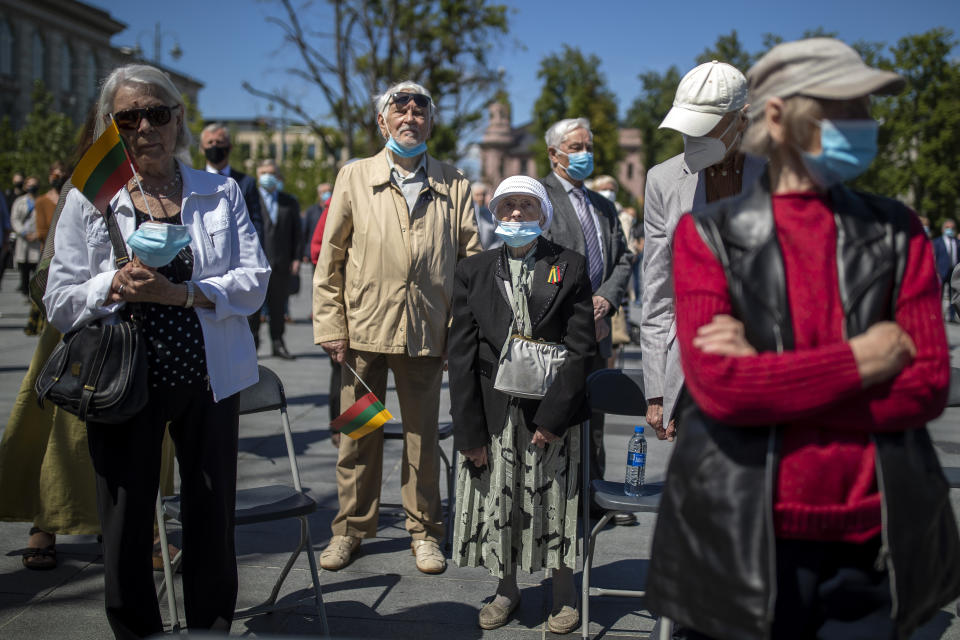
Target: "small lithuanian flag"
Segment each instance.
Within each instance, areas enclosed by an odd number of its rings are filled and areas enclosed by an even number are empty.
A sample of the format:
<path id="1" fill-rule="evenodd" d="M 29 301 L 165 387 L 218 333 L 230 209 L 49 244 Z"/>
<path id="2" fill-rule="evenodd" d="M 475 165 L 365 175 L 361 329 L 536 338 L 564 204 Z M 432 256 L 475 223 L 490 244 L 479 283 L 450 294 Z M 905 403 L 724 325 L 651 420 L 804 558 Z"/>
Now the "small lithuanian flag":
<path id="1" fill-rule="evenodd" d="M 332 428 L 354 439 L 358 439 L 379 428 L 393 417 L 371 391 L 363 396 L 346 411 L 331 423 Z"/>
<path id="2" fill-rule="evenodd" d="M 129 159 L 115 122 L 111 119 L 110 124 L 104 133 L 97 139 L 80 160 L 71 178 L 73 184 L 101 213 L 105 212 L 110 200 L 127 182 L 134 175 L 132 165 Z"/>

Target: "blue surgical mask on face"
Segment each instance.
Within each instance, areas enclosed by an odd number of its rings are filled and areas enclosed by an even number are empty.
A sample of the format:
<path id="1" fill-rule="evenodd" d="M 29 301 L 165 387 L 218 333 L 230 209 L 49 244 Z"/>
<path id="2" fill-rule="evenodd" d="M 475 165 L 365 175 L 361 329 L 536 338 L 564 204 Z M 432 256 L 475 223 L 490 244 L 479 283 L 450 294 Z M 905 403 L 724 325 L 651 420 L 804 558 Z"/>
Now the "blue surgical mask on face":
<path id="1" fill-rule="evenodd" d="M 594 169 L 594 159 L 592 153 L 585 151 L 572 153 L 568 154 L 558 149 L 557 151 L 567 156 L 569 160 L 569 164 L 566 168 L 567 174 L 575 180 L 582 181 L 589 177 L 592 173 Z"/>
<path id="2" fill-rule="evenodd" d="M 511 247 L 521 247 L 530 243 L 543 233 L 538 221 L 520 221 L 516 222 L 504 221 L 500 221 L 495 230 L 495 234 L 503 240 L 505 244 Z"/>
<path id="3" fill-rule="evenodd" d="M 417 156 L 423 153 L 427 150 L 427 146 L 424 141 L 413 147 L 405 147 L 394 139 L 392 135 L 388 138 L 385 147 L 398 156 L 408 158 Z"/>
<path id="4" fill-rule="evenodd" d="M 833 121 L 824 119 L 820 121 L 821 151 L 818 155 L 802 152 L 802 160 L 813 181 L 823 189 L 857 177 L 867 170 L 877 154 L 878 122 L 872 119 L 842 120 Z"/>
<path id="5" fill-rule="evenodd" d="M 190 244 L 191 238 L 189 228 L 183 225 L 152 222 L 143 222 L 127 240 L 135 255 L 145 264 L 150 267 L 157 268 L 164 266 L 170 263 L 182 249 Z"/>
<path id="6" fill-rule="evenodd" d="M 258 181 L 259 185 L 266 190 L 271 192 L 276 190 L 280 190 L 280 182 L 274 174 L 264 173 L 259 176 Z"/>
<path id="7" fill-rule="evenodd" d="M 947 228 L 943 230 L 943 235 L 947 236 L 945 237 L 951 238 L 955 237 L 956 233 L 954 228 Z"/>

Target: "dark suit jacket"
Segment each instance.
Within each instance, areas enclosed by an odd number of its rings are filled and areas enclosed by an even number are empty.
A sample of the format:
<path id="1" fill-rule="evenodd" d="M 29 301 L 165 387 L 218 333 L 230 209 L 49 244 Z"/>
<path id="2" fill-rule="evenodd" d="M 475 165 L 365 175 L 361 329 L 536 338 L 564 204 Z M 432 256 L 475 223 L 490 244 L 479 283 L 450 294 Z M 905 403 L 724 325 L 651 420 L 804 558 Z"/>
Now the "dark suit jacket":
<path id="1" fill-rule="evenodd" d="M 263 219 L 261 209 L 261 203 L 255 178 L 237 170 L 230 166 L 230 171 L 229 176 L 237 182 L 245 201 L 250 219 L 256 230 L 262 245 L 263 231 Z"/>
<path id="2" fill-rule="evenodd" d="M 278 192 L 278 211 L 276 224 L 271 222 L 266 203 L 262 202 L 258 189 L 257 197 L 261 202 L 263 217 L 264 232 L 261 238 L 266 255 L 274 274 L 289 274 L 292 261 L 301 259 L 303 235 L 299 204 L 295 197 L 285 192 Z"/>
<path id="3" fill-rule="evenodd" d="M 587 195 L 596 213 L 603 240 L 602 247 L 604 258 L 604 276 L 601 285 L 593 294 L 601 296 L 611 303 L 610 316 L 618 309 L 625 293 L 631 274 L 630 254 L 614 204 L 603 196 L 588 189 Z M 584 256 L 586 251 L 583 228 L 564 187 L 553 171 L 542 180 L 553 207 L 553 222 L 544 237 Z M 611 351 L 611 339 L 608 335 L 599 346 L 602 355 L 609 356 Z"/>
<path id="4" fill-rule="evenodd" d="M 956 243 L 958 242 L 957 238 L 951 238 L 941 235 L 940 237 L 933 240 L 934 255 L 936 264 L 936 269 L 941 281 L 945 282 L 949 279 L 954 267 L 958 263 L 951 261 L 950 252 L 946 244 L 948 241 L 954 243 L 957 249 L 954 253 L 960 258 L 960 247 Z"/>
<path id="5" fill-rule="evenodd" d="M 449 385 L 456 448 L 461 451 L 485 445 L 504 428 L 510 396 L 493 389 L 500 352 L 508 337 L 512 315 L 506 292 L 510 280 L 505 248 L 496 248 L 464 259 L 457 265 L 453 292 L 452 322 L 448 339 Z M 520 399 L 520 404 L 529 428 L 542 427 L 555 435 L 563 435 L 568 428 L 581 423 L 588 415 L 585 393 L 587 368 L 595 353 L 596 346 L 590 286 L 584 257 L 541 238 L 538 242 L 529 303 L 534 338 L 564 344 L 568 350 L 566 359 L 543 400 Z M 560 283 L 547 283 L 552 265 L 559 268 Z"/>

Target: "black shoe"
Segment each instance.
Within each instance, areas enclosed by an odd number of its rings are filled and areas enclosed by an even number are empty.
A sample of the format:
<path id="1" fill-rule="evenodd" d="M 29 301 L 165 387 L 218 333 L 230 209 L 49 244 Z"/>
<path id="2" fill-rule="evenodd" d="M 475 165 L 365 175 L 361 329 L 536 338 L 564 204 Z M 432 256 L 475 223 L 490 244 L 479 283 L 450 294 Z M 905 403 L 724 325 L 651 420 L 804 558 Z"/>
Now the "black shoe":
<path id="1" fill-rule="evenodd" d="M 273 356 L 276 357 L 287 360 L 294 360 L 295 356 L 291 355 L 287 350 L 282 340 L 274 340 L 272 344 Z"/>
<path id="2" fill-rule="evenodd" d="M 614 516 L 612 520 L 615 525 L 620 526 L 630 526 L 635 525 L 637 521 L 635 515 L 629 512 L 619 512 Z"/>

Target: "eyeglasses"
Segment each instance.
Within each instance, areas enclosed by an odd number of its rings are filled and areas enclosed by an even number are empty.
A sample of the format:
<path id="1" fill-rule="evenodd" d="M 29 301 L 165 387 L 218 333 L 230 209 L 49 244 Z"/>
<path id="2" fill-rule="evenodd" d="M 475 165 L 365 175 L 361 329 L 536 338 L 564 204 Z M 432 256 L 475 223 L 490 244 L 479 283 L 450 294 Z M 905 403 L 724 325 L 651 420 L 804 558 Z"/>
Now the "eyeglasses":
<path id="1" fill-rule="evenodd" d="M 391 103 L 395 105 L 399 108 L 406 106 L 410 100 L 413 100 L 414 104 L 418 107 L 425 109 L 431 104 L 431 99 L 425 95 L 417 93 L 399 92 L 391 94 Z"/>
<path id="2" fill-rule="evenodd" d="M 154 107 L 131 109 L 114 113 L 113 117 L 117 125 L 120 129 L 133 130 L 139 128 L 142 119 L 145 117 L 151 126 L 158 127 L 170 123 L 172 112 L 178 105 L 168 106 L 161 105 Z"/>

